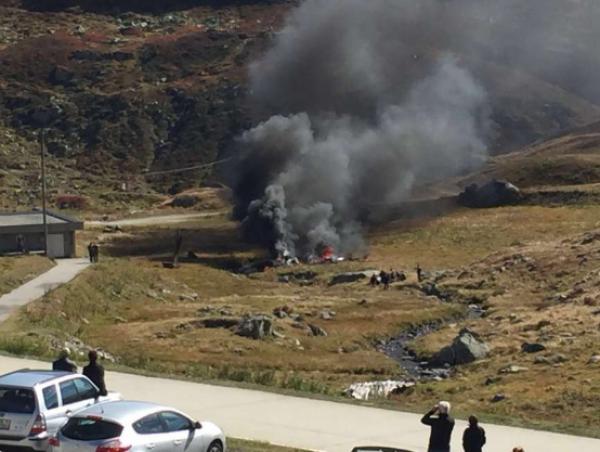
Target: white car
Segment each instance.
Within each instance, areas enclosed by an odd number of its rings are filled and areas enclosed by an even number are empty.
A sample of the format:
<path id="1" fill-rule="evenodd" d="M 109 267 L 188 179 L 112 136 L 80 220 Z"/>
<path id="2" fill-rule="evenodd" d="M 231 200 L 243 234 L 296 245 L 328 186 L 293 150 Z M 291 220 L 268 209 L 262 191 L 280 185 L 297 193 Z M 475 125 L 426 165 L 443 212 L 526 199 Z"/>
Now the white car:
<path id="1" fill-rule="evenodd" d="M 198 423 L 176 409 L 145 402 L 125 401 L 114 401 L 90 407 L 72 416 L 69 420 L 50 441 L 53 452 L 220 452 L 226 452 L 226 439 L 220 428 L 209 422 Z"/>
<path id="2" fill-rule="evenodd" d="M 72 415 L 85 408 L 110 400 L 117 400 L 121 398 L 119 394 L 112 392 L 105 396 L 100 396 L 99 390 L 89 379 L 82 375 L 68 372 L 24 369 L 0 376 L 0 452 L 23 451 L 37 451 L 44 452 L 49 450 L 48 441 L 68 419 Z"/>

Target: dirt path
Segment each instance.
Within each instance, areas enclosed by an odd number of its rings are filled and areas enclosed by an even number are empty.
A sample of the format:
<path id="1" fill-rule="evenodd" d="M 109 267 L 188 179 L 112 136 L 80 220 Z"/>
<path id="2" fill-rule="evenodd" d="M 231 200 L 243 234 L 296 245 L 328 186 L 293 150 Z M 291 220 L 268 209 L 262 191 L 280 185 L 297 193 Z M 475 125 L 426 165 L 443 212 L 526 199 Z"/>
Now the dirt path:
<path id="1" fill-rule="evenodd" d="M 223 212 L 205 212 L 203 213 L 177 214 L 171 215 L 153 216 L 138 218 L 124 219 L 112 221 L 87 221 L 85 226 L 92 227 L 117 226 L 121 227 L 128 226 L 151 226 L 167 224 L 175 224 L 188 222 L 196 220 L 219 216 L 223 214 Z"/>
<path id="2" fill-rule="evenodd" d="M 0 297 L 0 322 L 4 321 L 17 309 L 43 296 L 48 292 L 70 281 L 89 266 L 87 259 L 62 259 L 56 261 L 56 266 L 39 276 L 17 288 L 11 292 Z"/>

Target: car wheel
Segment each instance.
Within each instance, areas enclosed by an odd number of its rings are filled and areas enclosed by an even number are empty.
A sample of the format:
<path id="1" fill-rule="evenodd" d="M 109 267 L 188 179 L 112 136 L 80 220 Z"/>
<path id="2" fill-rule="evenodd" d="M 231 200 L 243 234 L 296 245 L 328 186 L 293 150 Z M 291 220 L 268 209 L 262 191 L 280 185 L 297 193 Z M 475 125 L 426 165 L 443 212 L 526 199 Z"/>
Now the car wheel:
<path id="1" fill-rule="evenodd" d="M 223 452 L 223 446 L 221 442 L 219 441 L 215 441 L 210 444 L 208 449 L 207 452 Z"/>

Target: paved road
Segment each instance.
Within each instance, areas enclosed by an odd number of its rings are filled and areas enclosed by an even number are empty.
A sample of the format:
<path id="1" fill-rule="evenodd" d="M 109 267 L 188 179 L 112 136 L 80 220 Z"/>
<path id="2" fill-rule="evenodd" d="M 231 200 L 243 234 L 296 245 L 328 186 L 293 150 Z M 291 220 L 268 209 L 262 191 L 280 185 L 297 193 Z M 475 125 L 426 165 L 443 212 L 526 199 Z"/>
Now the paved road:
<path id="1" fill-rule="evenodd" d="M 107 373 L 107 383 L 110 389 L 120 391 L 126 398 L 151 401 L 174 406 L 201 420 L 210 419 L 220 425 L 228 436 L 265 441 L 293 447 L 334 452 L 349 452 L 355 445 L 384 445 L 407 448 L 416 452 L 424 452 L 428 430 L 419 423 L 418 415 L 280 395 L 256 391 L 137 376 L 119 373 Z M 528 452 L 591 452 L 600 451 L 600 440 L 591 439 L 513 428 L 485 425 L 488 434 L 489 446 L 485 447 L 486 452 L 510 452 L 515 445 L 521 445 Z M 0 357 L 0 373 L 20 368 L 47 368 L 47 363 Z M 466 424 L 459 421 L 454 438 L 453 451 L 461 451 L 460 436 Z"/>
<path id="2" fill-rule="evenodd" d="M 56 266 L 39 276 L 0 298 L 0 323 L 8 318 L 10 314 L 19 308 L 43 296 L 48 292 L 70 281 L 89 265 L 88 259 L 62 259 L 56 261 Z"/>
<path id="3" fill-rule="evenodd" d="M 206 212 L 202 213 L 178 214 L 125 219 L 110 221 L 85 221 L 86 226 L 91 227 L 118 226 L 122 227 L 127 226 L 148 226 L 184 223 L 206 218 L 214 217 L 222 215 L 224 212 Z"/>

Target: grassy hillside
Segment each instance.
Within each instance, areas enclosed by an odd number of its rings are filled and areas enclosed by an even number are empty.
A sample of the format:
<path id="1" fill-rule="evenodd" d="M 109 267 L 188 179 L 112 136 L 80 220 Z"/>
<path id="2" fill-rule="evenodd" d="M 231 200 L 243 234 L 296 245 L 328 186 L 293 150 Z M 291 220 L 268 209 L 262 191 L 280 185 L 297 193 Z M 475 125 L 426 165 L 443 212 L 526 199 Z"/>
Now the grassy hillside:
<path id="1" fill-rule="evenodd" d="M 131 0 L 123 2 L 4 0 L 0 2 L 0 184 L 2 207 L 39 205 L 39 173 L 37 135 L 39 128 L 46 125 L 49 157 L 49 190 L 52 198 L 64 193 L 86 196 L 93 209 L 127 204 L 139 210 L 157 202 L 156 193 L 174 192 L 215 178 L 214 167 L 178 175 L 144 178 L 141 172 L 212 162 L 228 153 L 233 137 L 251 124 L 250 109 L 246 102 L 246 75 L 248 62 L 267 48 L 295 1 L 157 1 Z M 478 44 L 484 49 L 466 46 L 461 41 L 442 43 L 459 56 L 485 86 L 490 98 L 490 147 L 494 153 L 507 151 L 600 118 L 599 100 L 589 90 L 581 91 L 584 84 L 552 77 L 518 52 L 504 52 L 499 43 L 512 43 L 513 34 L 496 24 L 490 30 L 488 18 L 464 16 L 467 29 L 488 31 Z M 565 46 L 591 39 L 578 25 L 580 17 L 565 24 Z M 536 43 L 541 55 L 548 56 L 553 40 Z M 414 50 L 437 56 L 439 42 Z M 577 47 L 570 67 L 580 66 L 581 52 Z M 595 56 L 584 59 L 592 72 L 597 65 Z"/>
<path id="2" fill-rule="evenodd" d="M 546 190 L 579 191 L 594 191 L 600 182 L 600 123 L 594 123 L 587 126 L 575 129 L 566 134 L 544 141 L 539 142 L 514 153 L 493 158 L 483 170 L 461 181 L 459 185 L 465 185 L 473 181 L 480 182 L 495 178 L 509 180 L 520 187 L 534 191 Z"/>
<path id="3" fill-rule="evenodd" d="M 239 241 L 235 225 L 221 215 L 172 226 L 125 227 L 123 231 L 107 235 L 90 229 L 86 234 L 101 234 L 103 260 L 70 284 L 33 303 L 0 327 L 2 334 L 1 348 L 14 352 L 52 356 L 57 346 L 76 337 L 87 345 L 104 348 L 117 358 L 119 366 L 206 381 L 218 381 L 337 396 L 351 383 L 408 377 L 404 369 L 380 351 L 381 344 L 413 325 L 442 321 L 442 328 L 410 345 L 423 358 L 433 353 L 466 326 L 481 334 L 492 350 L 487 360 L 459 368 L 449 380 L 420 382 L 415 388 L 380 404 L 420 411 L 437 399 L 452 399 L 459 414 L 478 413 L 485 419 L 600 435 L 596 426 L 599 384 L 597 368 L 590 360 L 598 340 L 597 312 L 600 306 L 596 262 L 598 255 L 598 205 L 576 204 L 561 207 L 519 206 L 480 210 L 459 209 L 440 218 L 395 221 L 370 231 L 371 251 L 367 261 L 283 268 L 249 276 L 232 273 L 232 269 L 261 253 Z M 371 269 L 403 269 L 409 278 L 385 290 L 368 286 L 367 281 L 329 286 L 332 276 L 345 271 Z M 236 336 L 233 326 L 245 314 L 267 314 L 273 319 L 276 335 L 263 341 Z M 178 270 L 164 269 L 161 261 L 169 259 L 177 227 L 184 232 L 184 254 L 194 251 L 194 260 L 184 258 Z M 445 299 L 416 281 L 414 269 L 418 263 L 429 274 Z M 521 352 L 522 342 L 542 342 L 547 349 L 538 364 L 535 356 Z M 488 311 L 482 319 L 460 320 L 468 304 L 476 302 Z M 290 272 L 299 274 L 314 271 L 314 280 L 286 280 L 281 277 Z M 501 374 L 500 370 L 512 364 L 527 369 L 518 374 Z M 308 331 L 308 324 L 323 328 L 329 335 L 316 337 Z M 284 305 L 291 314 L 280 319 L 272 313 Z M 497 393 L 507 397 L 502 403 L 491 401 Z"/>
<path id="4" fill-rule="evenodd" d="M 26 282 L 32 279 L 50 269 L 54 265 L 51 261 L 43 257 L 37 256 L 23 256 L 21 257 L 0 257 L 0 296 L 9 292 Z"/>

